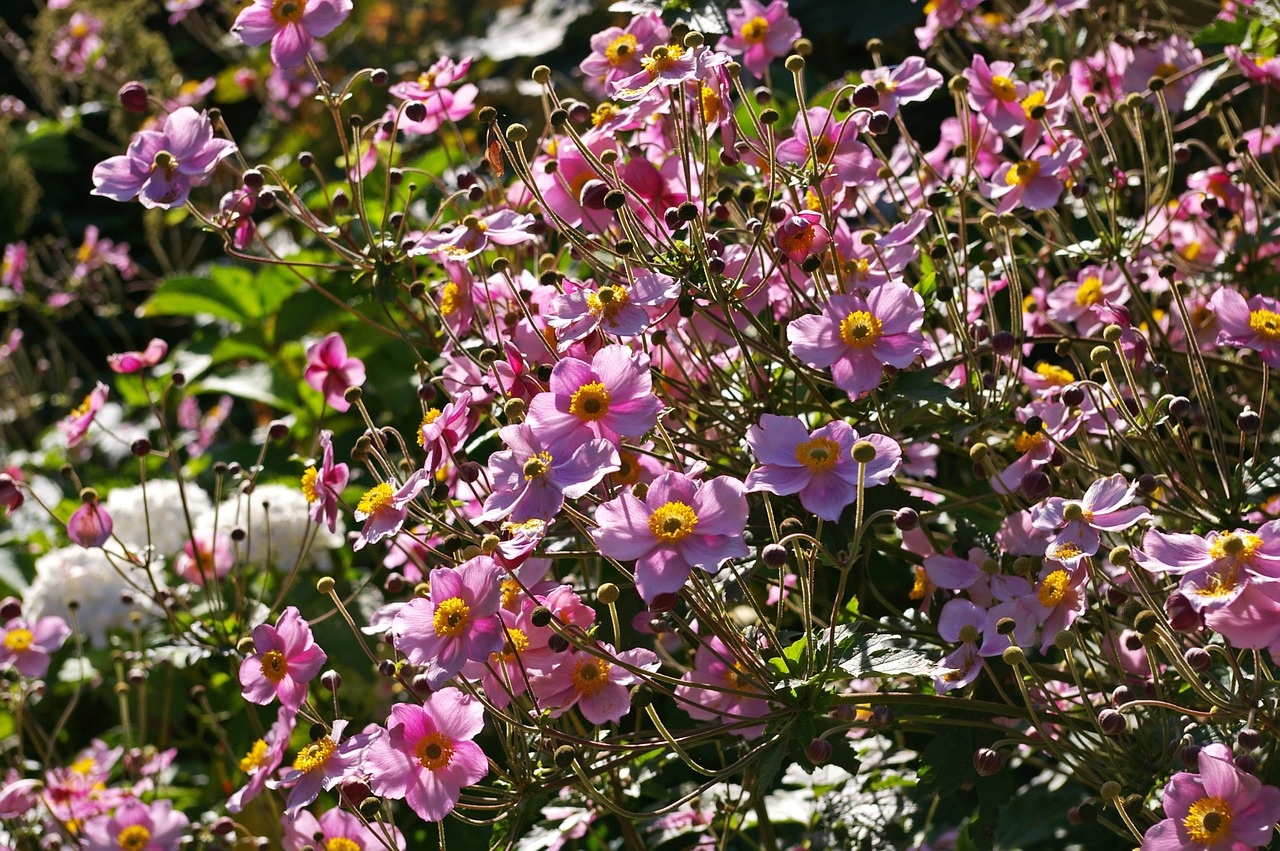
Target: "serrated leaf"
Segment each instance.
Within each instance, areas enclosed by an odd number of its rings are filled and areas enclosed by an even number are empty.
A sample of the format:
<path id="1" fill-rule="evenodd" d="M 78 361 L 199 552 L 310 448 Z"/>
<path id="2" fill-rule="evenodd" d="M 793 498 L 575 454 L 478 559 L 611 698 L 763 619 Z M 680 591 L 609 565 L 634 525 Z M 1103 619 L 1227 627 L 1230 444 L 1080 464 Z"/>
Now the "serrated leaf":
<path id="1" fill-rule="evenodd" d="M 847 624 L 836 627 L 834 649 L 836 666 L 853 678 L 875 675 L 932 677 L 942 669 L 937 661 L 917 651 L 901 646 L 905 639 L 895 634 L 881 633 L 870 635 L 858 635 Z M 830 644 L 828 631 L 824 630 L 815 637 L 815 651 L 820 661 L 826 659 Z"/>

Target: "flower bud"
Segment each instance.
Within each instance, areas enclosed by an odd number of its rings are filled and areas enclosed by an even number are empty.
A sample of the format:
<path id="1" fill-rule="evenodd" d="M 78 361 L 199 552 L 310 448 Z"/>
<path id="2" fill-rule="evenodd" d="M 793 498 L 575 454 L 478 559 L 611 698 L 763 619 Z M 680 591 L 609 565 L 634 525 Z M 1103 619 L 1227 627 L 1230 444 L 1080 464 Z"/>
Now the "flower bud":
<path id="1" fill-rule="evenodd" d="M 870 441 L 864 440 L 860 440 L 853 445 L 852 452 L 853 459 L 860 464 L 868 464 L 875 460 L 877 453 L 876 447 Z"/>
<path id="2" fill-rule="evenodd" d="M 1003 661 L 1010 666 L 1015 666 L 1021 664 L 1025 661 L 1025 653 L 1021 648 L 1015 645 L 1011 645 L 1002 652 L 1001 656 Z"/>
<path id="3" fill-rule="evenodd" d="M 1174 592 L 1167 597 L 1164 604 L 1165 611 L 1171 628 L 1178 632 L 1192 632 L 1199 629 L 1202 622 L 1200 613 L 1195 610 L 1187 598 L 1179 592 Z"/>
<path id="4" fill-rule="evenodd" d="M 106 510 L 97 503 L 96 495 L 86 501 L 72 514 L 67 524 L 68 535 L 73 542 L 85 548 L 93 548 L 100 547 L 110 539 L 113 528 L 112 518 Z"/>
<path id="5" fill-rule="evenodd" d="M 1000 752 L 990 748 L 980 748 L 973 754 L 973 765 L 979 776 L 986 777 L 996 775 L 1004 767 L 1004 758 Z"/>
<path id="6" fill-rule="evenodd" d="M 616 602 L 620 595 L 620 589 L 615 583 L 607 582 L 601 585 L 597 591 L 597 599 L 602 603 L 606 605 L 610 605 Z"/>
<path id="7" fill-rule="evenodd" d="M 1203 648 L 1197 647 L 1190 647 L 1184 653 L 1184 659 L 1188 665 L 1193 671 L 1202 672 L 1208 669 L 1212 663 L 1212 658 L 1208 651 Z"/>
<path id="8" fill-rule="evenodd" d="M 1237 742 L 1239 746 L 1247 750 L 1255 750 L 1261 745 L 1262 741 L 1261 733 L 1257 730 L 1252 728 L 1244 728 L 1237 733 Z"/>
<path id="9" fill-rule="evenodd" d="M 1114 709 L 1103 709 L 1098 716 L 1098 721 L 1103 733 L 1109 736 L 1117 736 L 1123 734 L 1127 729 L 1127 719 L 1122 713 Z"/>
<path id="10" fill-rule="evenodd" d="M 823 739 L 815 738 L 809 744 L 806 749 L 805 754 L 806 758 L 815 766 L 824 764 L 830 760 L 833 754 L 833 746 L 827 741 Z"/>
<path id="11" fill-rule="evenodd" d="M 851 96 L 851 102 L 856 107 L 864 109 L 877 109 L 880 105 L 880 96 L 879 92 L 873 84 L 865 83 L 856 87 Z"/>
<path id="12" fill-rule="evenodd" d="M 867 124 L 867 131 L 873 135 L 881 135 L 887 132 L 890 126 L 890 118 L 887 112 L 881 110 L 877 110 L 871 114 Z"/>
<path id="13" fill-rule="evenodd" d="M 139 81 L 128 81 L 118 91 L 118 100 L 127 111 L 138 114 L 144 113 L 148 110 L 149 92 L 147 86 Z"/>
<path id="14" fill-rule="evenodd" d="M 556 766 L 560 768 L 569 768 L 577 756 L 575 749 L 570 745 L 560 745 L 554 752 L 553 758 Z"/>
<path id="15" fill-rule="evenodd" d="M 918 512 L 913 508 L 909 507 L 905 507 L 898 510 L 894 515 L 894 522 L 896 527 L 901 531 L 908 531 L 918 527 L 920 518 Z"/>

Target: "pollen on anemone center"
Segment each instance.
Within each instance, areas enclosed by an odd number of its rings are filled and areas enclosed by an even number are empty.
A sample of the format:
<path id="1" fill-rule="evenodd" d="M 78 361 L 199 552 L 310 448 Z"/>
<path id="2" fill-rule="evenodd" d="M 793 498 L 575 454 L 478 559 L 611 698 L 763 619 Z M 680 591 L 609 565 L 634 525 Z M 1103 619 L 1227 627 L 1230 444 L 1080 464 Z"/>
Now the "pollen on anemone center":
<path id="1" fill-rule="evenodd" d="M 470 607 L 465 601 L 458 597 L 452 597 L 443 601 L 436 606 L 433 621 L 433 627 L 437 636 L 457 637 L 467 629 L 470 619 Z"/>
<path id="2" fill-rule="evenodd" d="M 673 543 L 681 541 L 692 533 L 698 522 L 698 517 L 692 508 L 683 502 L 672 501 L 666 503 L 655 510 L 648 522 L 649 529 L 656 539 L 665 543 Z"/>
<path id="3" fill-rule="evenodd" d="M 582 385 L 572 394 L 569 407 L 570 413 L 582 420 L 590 422 L 597 421 L 608 414 L 611 398 L 610 392 L 606 386 L 600 382 L 595 381 Z"/>
<path id="4" fill-rule="evenodd" d="M 877 342 L 882 335 L 882 324 L 880 320 L 868 311 L 863 310 L 851 311 L 840 324 L 839 333 L 844 342 L 849 346 L 855 348 L 862 348 L 870 346 Z"/>
<path id="5" fill-rule="evenodd" d="M 833 468 L 839 460 L 840 451 L 838 443 L 830 438 L 822 437 L 817 437 L 801 443 L 796 447 L 795 456 L 798 461 L 811 471 L 816 473 L 825 472 Z"/>

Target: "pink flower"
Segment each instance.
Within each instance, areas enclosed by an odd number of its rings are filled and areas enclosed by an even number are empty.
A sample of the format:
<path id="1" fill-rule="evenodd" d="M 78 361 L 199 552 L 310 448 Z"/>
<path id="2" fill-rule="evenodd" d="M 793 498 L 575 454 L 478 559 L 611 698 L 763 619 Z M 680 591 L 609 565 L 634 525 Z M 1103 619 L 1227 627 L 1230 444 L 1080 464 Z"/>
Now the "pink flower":
<path id="1" fill-rule="evenodd" d="M 404 799 L 417 815 L 427 821 L 439 822 L 456 807 L 462 788 L 474 784 L 488 773 L 488 761 L 480 747 L 471 740 L 484 729 L 484 711 L 479 701 L 451 688 L 428 695 L 422 706 L 399 704 L 392 706 L 386 729 L 366 748 L 362 769 L 371 775 L 370 787 L 374 794 L 394 799 Z"/>
<path id="2" fill-rule="evenodd" d="M 464 391 L 459 397 L 449 403 L 442 409 L 431 407 L 425 413 L 418 429 L 418 443 L 426 452 L 424 469 L 433 472 L 449 459 L 474 428 L 474 423 L 470 413 L 471 391 Z"/>
<path id="3" fill-rule="evenodd" d="M 799 418 L 764 414 L 759 424 L 749 428 L 746 441 L 761 465 L 750 472 L 745 483 L 747 492 L 765 491 L 781 495 L 798 494 L 805 509 L 829 521 L 837 521 L 845 507 L 856 500 L 860 464 L 852 458 L 852 447 L 860 440 L 868 440 L 876 449 L 875 458 L 865 466 L 864 486 L 871 487 L 887 483 L 901 464 L 902 450 L 895 441 L 882 435 L 871 434 L 863 438 L 844 421 L 836 421 L 810 432 Z"/>
<path id="4" fill-rule="evenodd" d="M 641 334 L 651 322 L 645 307 L 663 305 L 680 296 L 681 285 L 673 278 L 657 271 L 639 274 L 632 283 L 602 284 L 593 291 L 582 285 L 567 285 L 564 293 L 553 300 L 547 316 L 547 324 L 556 330 L 561 352 L 596 330 L 621 337 L 631 337 Z"/>
<path id="5" fill-rule="evenodd" d="M 327 526 L 330 532 L 335 531 L 338 514 L 338 498 L 347 485 L 349 478 L 349 469 L 346 463 L 334 464 L 334 452 L 332 442 L 332 431 L 322 429 L 319 440 L 322 455 L 320 467 L 309 466 L 302 476 L 302 492 L 311 506 L 310 515 L 313 522 Z"/>
<path id="6" fill-rule="evenodd" d="M 1172 776 L 1164 791 L 1163 807 L 1166 818 L 1149 829 L 1143 837 L 1141 851 L 1242 851 L 1267 845 L 1271 840 L 1274 822 L 1280 818 L 1280 789 L 1267 785 L 1235 766 L 1229 746 L 1214 742 L 1201 748 L 1198 759 L 1198 775 L 1180 771 Z"/>
<path id="7" fill-rule="evenodd" d="M 436 567 L 430 573 L 430 594 L 427 598 L 416 597 L 404 606 L 395 617 L 393 628 L 396 648 L 414 665 L 424 666 L 429 685 L 436 690 L 461 671 L 466 662 L 486 659 L 491 654 L 502 650 L 505 639 L 497 613 L 502 599 L 502 568 L 489 556 L 477 556 L 453 569 Z"/>
<path id="8" fill-rule="evenodd" d="M 1210 304 L 1220 326 L 1218 345 L 1232 345 L 1256 351 L 1263 362 L 1274 367 L 1280 367 L 1280 302 L 1268 296 L 1254 295 L 1247 300 L 1235 290 L 1220 287 L 1211 295 Z"/>
<path id="9" fill-rule="evenodd" d="M 1103 323 L 1094 308 L 1102 306 L 1107 302 L 1117 306 L 1128 300 L 1130 293 L 1128 283 L 1117 266 L 1099 267 L 1094 264 L 1082 268 L 1073 280 L 1068 280 L 1057 287 L 1047 295 L 1048 315 L 1056 321 L 1063 323 L 1074 323 L 1082 335 L 1093 335 L 1102 331 Z"/>
<path id="10" fill-rule="evenodd" d="M 97 412 L 101 409 L 107 398 L 109 390 L 105 384 L 98 382 L 94 388 L 74 410 L 64 419 L 58 422 L 58 428 L 65 434 L 68 448 L 74 447 L 83 439 L 92 423 Z"/>
<path id="11" fill-rule="evenodd" d="M 417 242 L 407 253 L 411 256 L 428 256 L 441 261 L 464 262 L 476 256 L 491 244 L 509 246 L 531 241 L 538 239 L 530 230 L 535 221 L 532 215 L 518 213 L 509 209 L 501 209 L 482 218 L 470 214 L 450 230 L 429 232 L 419 238 Z"/>
<path id="12" fill-rule="evenodd" d="M 943 84 L 944 79 L 941 73 L 928 67 L 924 58 L 912 55 L 896 66 L 875 68 L 862 73 L 862 83 L 874 85 L 879 97 L 879 109 L 885 112 L 892 118 L 897 112 L 901 104 L 924 101 Z"/>
<path id="13" fill-rule="evenodd" d="M 731 35 L 720 42 L 719 48 L 728 54 L 742 54 L 742 65 L 757 76 L 762 76 L 772 60 L 786 55 L 791 51 L 793 43 L 800 37 L 801 31 L 798 21 L 789 14 L 787 0 L 774 0 L 766 7 L 753 0 L 741 0 L 740 8 L 727 10 L 727 14 Z"/>
<path id="14" fill-rule="evenodd" d="M 253 0 L 253 4 L 240 12 L 230 30 L 247 46 L 259 46 L 271 41 L 271 61 L 280 68 L 291 68 L 303 64 L 315 38 L 327 36 L 343 22 L 352 10 L 351 0 Z"/>
<path id="15" fill-rule="evenodd" d="M 347 348 L 340 334 L 334 332 L 307 348 L 307 365 L 304 376 L 308 385 L 325 395 L 326 402 L 337 411 L 344 412 L 351 406 L 343 396 L 348 388 L 362 386 L 366 376 L 363 361 L 347 355 Z"/>
<path id="16" fill-rule="evenodd" d="M 878 162 L 868 147 L 857 140 L 856 125 L 852 122 L 856 112 L 843 119 L 836 119 L 828 108 L 812 107 L 794 120 L 792 128 L 793 135 L 779 144 L 776 151 L 778 160 L 791 165 L 815 170 L 825 178 L 832 178 L 839 185 L 849 185 L 869 181 L 874 178 Z"/>
<path id="17" fill-rule="evenodd" d="M 359 734 L 343 740 L 348 721 L 336 720 L 329 733 L 319 736 L 299 751 L 292 766 L 278 781 L 267 780 L 268 788 L 286 788 L 290 790 L 286 803 L 285 814 L 291 818 L 296 817 L 302 809 L 316 800 L 321 790 L 330 790 L 346 777 L 354 773 L 359 766 L 364 748 L 371 741 L 371 734 Z"/>
<path id="18" fill-rule="evenodd" d="M 557 717 L 576 705 L 586 720 L 594 725 L 620 721 L 630 710 L 630 694 L 627 687 L 641 682 L 639 677 L 618 663 L 648 671 L 655 671 L 661 666 L 658 657 L 650 650 L 639 648 L 619 653 L 609 644 L 601 643 L 596 646 L 599 655 L 574 648 L 560 655 L 558 665 L 532 681 L 532 687 L 540 705 L 552 709 L 552 716 Z"/>
<path id="19" fill-rule="evenodd" d="M 1058 201 L 1065 187 L 1064 178 L 1071 163 L 1083 149 L 1079 140 L 1069 139 L 1055 153 L 1043 146 L 1035 151 L 1026 159 L 1005 163 L 994 173 L 989 189 L 990 198 L 999 201 L 996 210 L 1000 213 L 1006 213 L 1019 206 L 1032 211 L 1044 210 L 1054 206 Z"/>
<path id="20" fill-rule="evenodd" d="M 318 819 L 308 811 L 300 811 L 294 819 L 282 818 L 282 824 L 285 829 L 283 840 L 285 851 L 300 851 L 305 848 L 339 851 L 381 851 L 387 847 L 384 840 L 389 832 L 392 847 L 398 851 L 405 849 L 405 838 L 399 829 L 385 824 L 379 824 L 375 832 L 363 824 L 358 816 L 353 813 L 336 808 L 323 813 Z M 348 840 L 351 846 L 334 840 Z"/>
<path id="21" fill-rule="evenodd" d="M 42 617 L 32 623 L 19 616 L 6 622 L 2 628 L 3 635 L 0 639 L 0 668 L 12 667 L 24 676 L 33 678 L 44 677 L 50 665 L 51 654 L 61 648 L 71 633 L 71 629 L 62 618 L 55 616 Z"/>
<path id="22" fill-rule="evenodd" d="M 23 504 L 25 499 L 18 484 L 21 480 L 21 476 L 15 477 L 16 471 L 0 473 L 0 504 L 6 508 L 6 516 L 10 515 Z"/>
<path id="23" fill-rule="evenodd" d="M 245 805 L 258 796 L 279 766 L 287 749 L 296 723 L 297 710 L 282 706 L 278 710 L 276 721 L 261 739 L 256 740 L 248 752 L 239 762 L 240 771 L 249 776 L 249 781 L 228 798 L 227 808 L 232 814 L 239 813 Z"/>
<path id="24" fill-rule="evenodd" d="M 0 284 L 11 289 L 20 295 L 25 291 L 24 276 L 28 266 L 28 247 L 26 242 L 19 242 L 6 244 L 3 252 L 3 257 L 0 261 Z"/>
<path id="25" fill-rule="evenodd" d="M 71 540 L 82 547 L 89 548 L 100 547 L 110 539 L 113 528 L 113 521 L 106 509 L 99 505 L 96 496 L 88 492 L 89 496 L 67 521 L 67 532 Z"/>
<path id="26" fill-rule="evenodd" d="M 658 595 L 679 592 L 694 566 L 713 574 L 724 560 L 745 557 L 749 551 L 742 537 L 748 513 L 742 482 L 723 476 L 704 483 L 677 472 L 667 472 L 652 482 L 643 501 L 626 492 L 596 510 L 595 541 L 602 555 L 621 560 L 636 560 L 635 579 L 637 588 L 645 602 L 652 603 Z"/>
<path id="27" fill-rule="evenodd" d="M 1098 551 L 1101 531 L 1120 531 L 1150 517 L 1148 510 L 1141 506 L 1126 507 L 1137 495 L 1137 484 L 1130 485 L 1120 473 L 1093 482 L 1080 500 L 1069 500 L 1058 497 L 1051 497 L 1031 510 L 1034 527 L 1052 532 L 1046 553 L 1052 558 L 1063 559 L 1081 554 L 1092 555 Z"/>
<path id="28" fill-rule="evenodd" d="M 610 27 L 592 36 L 590 42 L 592 52 L 578 67 L 588 79 L 588 87 L 596 94 L 604 94 L 608 86 L 617 81 L 634 75 L 642 71 L 641 59 L 655 47 L 668 41 L 671 35 L 657 14 L 651 12 L 631 18 L 625 29 L 618 27 Z"/>
<path id="29" fill-rule="evenodd" d="M 809 257 L 819 255 L 825 251 L 831 240 L 830 233 L 823 223 L 823 215 L 820 211 L 804 210 L 785 218 L 779 226 L 775 234 L 775 246 L 793 262 L 800 263 Z"/>
<path id="30" fill-rule="evenodd" d="M 493 491 L 484 502 L 484 511 L 477 519 L 484 522 L 492 522 L 508 518 L 517 523 L 533 519 L 550 520 L 560 513 L 566 499 L 580 499 L 609 473 L 621 469 L 617 449 L 607 440 L 592 437 L 590 430 L 577 430 L 558 436 L 542 434 L 533 424 L 527 422 L 503 427 L 498 434 L 509 449 L 493 453 L 489 460 L 489 470 L 493 483 Z"/>
<path id="31" fill-rule="evenodd" d="M 176 851 L 180 843 L 186 836 L 189 820 L 181 811 L 174 811 L 172 802 L 162 798 L 149 805 L 131 797 L 122 802 L 113 815 L 95 818 L 85 823 L 83 829 L 86 851 L 119 851 L 123 849 L 137 849 L 141 851 Z"/>
<path id="32" fill-rule="evenodd" d="M 622 345 L 609 345 L 598 350 L 590 363 L 571 357 L 562 358 L 552 370 L 548 392 L 535 396 L 530 403 L 526 421 L 548 439 L 580 430 L 618 445 L 621 438 L 642 436 L 654 426 L 663 404 L 653 393 L 649 356 Z"/>
<path id="33" fill-rule="evenodd" d="M 133 351 L 109 355 L 108 364 L 112 371 L 121 374 L 129 374 L 138 372 L 145 368 L 154 367 L 162 361 L 168 352 L 168 344 L 162 339 L 152 339 L 143 352 Z"/>
<path id="34" fill-rule="evenodd" d="M 1015 67 L 1012 62 L 1000 61 L 989 64 L 981 54 L 973 56 L 971 66 L 962 71 L 962 76 L 969 81 L 968 96 L 969 105 L 988 120 L 994 129 L 1002 133 L 1022 127 L 1026 119 L 1026 110 L 1020 101 L 1026 96 L 1026 85 L 1014 78 Z"/>
<path id="35" fill-rule="evenodd" d="M 866 296 L 843 294 L 832 295 L 821 314 L 797 317 L 786 329 L 792 353 L 803 362 L 815 368 L 831 368 L 833 382 L 853 399 L 877 387 L 882 379 L 884 364 L 905 369 L 926 349 L 922 332 L 924 301 L 912 288 L 898 282 L 889 282 L 874 289 Z"/>
<path id="36" fill-rule="evenodd" d="M 194 537 L 186 542 L 182 551 L 175 559 L 173 567 L 175 574 L 197 585 L 204 585 L 210 581 L 216 581 L 226 575 L 234 565 L 235 555 L 231 539 L 223 532 L 195 531 Z"/>
<path id="37" fill-rule="evenodd" d="M 408 504 L 426 487 L 434 480 L 424 469 L 418 469 L 397 490 L 391 481 L 381 483 L 368 490 L 361 498 L 354 512 L 354 518 L 364 524 L 352 550 L 358 551 L 371 544 L 398 533 L 408 515 Z"/>
<path id="38" fill-rule="evenodd" d="M 455 90 L 447 88 L 463 77 L 473 61 L 468 57 L 456 63 L 451 58 L 441 57 L 429 69 L 414 80 L 395 84 L 389 90 L 390 94 L 400 99 L 421 103 L 425 108 L 425 114 L 421 121 L 415 121 L 394 107 L 389 108 L 387 117 L 394 122 L 398 119 L 398 128 L 409 134 L 429 134 L 437 131 L 445 121 L 458 121 L 467 117 L 474 107 L 474 100 L 479 91 L 474 84 L 466 84 Z"/>
<path id="39" fill-rule="evenodd" d="M 93 171 L 94 188 L 91 193 L 125 203 L 137 198 L 144 207 L 168 209 L 181 206 L 186 202 L 191 188 L 207 182 L 220 162 L 237 150 L 233 142 L 214 138 L 212 123 L 207 112 L 196 113 L 191 107 L 182 107 L 167 115 L 162 130 L 142 130 L 133 137 L 125 155 L 110 158 L 98 164 Z"/>
<path id="40" fill-rule="evenodd" d="M 255 652 L 241 663 L 239 674 L 244 698 L 252 703 L 264 705 L 279 697 L 282 705 L 296 711 L 306 698 L 308 682 L 316 676 L 327 659 L 327 655 L 314 641 L 309 624 L 302 618 L 297 608 L 290 606 L 282 613 L 275 626 L 261 624 L 255 628 L 252 635 Z"/>
<path id="41" fill-rule="evenodd" d="M 692 719 L 739 725 L 745 720 L 767 715 L 770 710 L 764 690 L 750 672 L 748 665 L 718 637 L 713 636 L 699 644 L 695 654 L 694 666 L 680 677 L 684 684 L 674 687 L 678 704 Z M 764 724 L 732 727 L 732 732 L 747 739 L 754 739 L 764 730 Z"/>

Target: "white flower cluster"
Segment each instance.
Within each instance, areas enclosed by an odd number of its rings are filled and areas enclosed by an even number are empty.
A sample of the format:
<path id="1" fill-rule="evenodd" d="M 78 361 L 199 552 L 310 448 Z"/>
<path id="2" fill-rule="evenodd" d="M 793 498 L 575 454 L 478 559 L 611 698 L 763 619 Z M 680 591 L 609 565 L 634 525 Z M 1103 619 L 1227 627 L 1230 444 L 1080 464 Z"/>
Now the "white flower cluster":
<path id="1" fill-rule="evenodd" d="M 24 596 L 24 613 L 30 621 L 49 615 L 57 615 L 78 626 L 82 634 L 88 637 L 95 646 L 105 646 L 107 630 L 128 626 L 130 613 L 140 612 L 148 621 L 154 613 L 154 605 L 149 598 L 152 586 L 146 570 L 119 559 L 112 563 L 102 549 L 86 549 L 76 545 L 50 551 L 35 562 L 35 578 Z M 77 605 L 73 620 L 70 609 L 72 603 Z"/>
<path id="2" fill-rule="evenodd" d="M 184 493 L 192 522 L 212 509 L 212 501 L 202 489 L 187 481 L 180 487 L 176 481 L 156 479 L 140 485 L 112 490 L 103 502 L 114 522 L 114 534 L 135 553 L 142 553 L 149 544 L 161 555 L 171 557 L 180 552 L 190 537 L 187 516 L 183 506 Z M 195 525 L 197 531 L 202 527 Z"/>
<path id="3" fill-rule="evenodd" d="M 332 563 L 329 550 L 343 545 L 345 529 L 340 518 L 335 534 L 311 522 L 308 503 L 300 488 L 283 484 L 260 484 L 249 494 L 240 493 L 223 502 L 217 511 L 217 528 L 228 535 L 234 527 L 245 531 L 245 539 L 236 545 L 238 561 L 245 564 L 267 565 L 286 570 L 291 569 L 306 545 L 309 536 L 315 536 L 302 562 L 324 569 Z M 214 521 L 211 510 L 197 520 L 197 529 L 211 529 Z"/>

